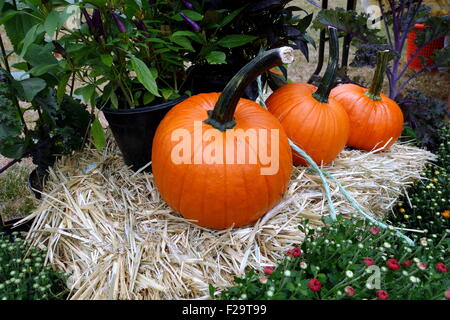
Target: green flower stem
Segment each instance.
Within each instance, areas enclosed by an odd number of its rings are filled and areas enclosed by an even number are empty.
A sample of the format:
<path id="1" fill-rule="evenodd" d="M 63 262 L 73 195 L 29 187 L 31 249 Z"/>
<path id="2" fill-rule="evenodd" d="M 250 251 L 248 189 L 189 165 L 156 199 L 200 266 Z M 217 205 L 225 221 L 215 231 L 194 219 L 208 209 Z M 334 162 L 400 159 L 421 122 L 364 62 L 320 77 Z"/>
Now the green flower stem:
<path id="1" fill-rule="evenodd" d="M 323 299 L 328 296 L 332 293 L 337 290 L 342 286 L 343 289 L 344 285 L 349 285 L 362 278 L 365 276 L 365 271 L 363 271 L 363 272 L 360 276 L 350 279 L 350 280 L 345 277 L 344 279 L 329 290 L 328 291 L 326 294 L 322 296 Z"/>

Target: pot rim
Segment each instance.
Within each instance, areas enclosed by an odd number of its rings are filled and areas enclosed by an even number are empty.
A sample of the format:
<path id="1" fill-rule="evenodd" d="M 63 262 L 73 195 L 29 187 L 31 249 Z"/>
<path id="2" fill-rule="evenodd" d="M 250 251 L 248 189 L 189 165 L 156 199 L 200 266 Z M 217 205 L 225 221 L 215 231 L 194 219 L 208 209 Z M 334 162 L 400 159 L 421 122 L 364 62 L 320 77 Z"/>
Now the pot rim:
<path id="1" fill-rule="evenodd" d="M 179 97 L 179 98 L 165 102 L 160 104 L 143 107 L 139 108 L 129 109 L 112 109 L 104 107 L 104 108 L 99 110 L 110 114 L 117 114 L 124 115 L 142 113 L 159 110 L 164 108 L 169 107 L 175 104 L 175 105 L 183 101 L 189 97 L 188 95 L 183 95 Z"/>

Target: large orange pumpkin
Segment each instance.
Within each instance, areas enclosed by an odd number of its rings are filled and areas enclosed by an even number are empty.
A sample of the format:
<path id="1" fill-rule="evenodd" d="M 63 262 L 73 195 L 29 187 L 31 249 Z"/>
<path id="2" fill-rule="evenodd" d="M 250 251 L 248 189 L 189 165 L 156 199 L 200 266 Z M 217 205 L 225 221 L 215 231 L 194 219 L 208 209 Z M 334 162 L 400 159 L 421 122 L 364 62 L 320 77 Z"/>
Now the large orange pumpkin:
<path id="1" fill-rule="evenodd" d="M 403 129 L 403 125 L 404 121 L 402 111 L 395 101 L 382 94 L 381 92 L 386 66 L 389 56 L 389 51 L 380 51 L 377 57 L 377 65 L 371 87 L 369 89 L 353 84 L 344 84 L 335 88 L 331 92 L 331 96 L 339 101 L 344 107 L 349 115 L 350 123 L 350 136 L 347 145 L 353 147 L 369 151 L 376 149 L 380 151 L 388 149 L 399 137 Z"/>
<path id="2" fill-rule="evenodd" d="M 154 138 L 152 154 L 152 167 L 155 183 L 165 201 L 185 218 L 201 226 L 216 229 L 222 229 L 234 226 L 239 227 L 255 222 L 280 201 L 288 185 L 292 168 L 292 158 L 287 137 L 279 121 L 259 105 L 252 101 L 240 98 L 246 86 L 265 70 L 282 63 L 287 63 L 293 60 L 292 49 L 286 47 L 269 51 L 249 63 L 233 78 L 221 94 L 217 93 L 200 94 L 191 97 L 174 107 L 166 116 L 160 124 Z M 277 155 L 271 163 L 260 157 L 267 149 L 267 155 Z M 229 138 L 234 134 L 239 134 L 240 129 L 249 136 L 241 139 L 235 137 Z M 201 139 L 203 135 L 213 137 L 209 139 Z M 267 170 L 272 164 L 277 170 Z M 222 145 L 213 143 L 213 141 L 223 141 Z M 239 162 L 239 151 L 242 157 Z"/>
<path id="3" fill-rule="evenodd" d="M 290 139 L 303 150 L 318 164 L 327 164 L 334 160 L 339 153 L 344 149 L 349 135 L 349 121 L 346 111 L 336 99 L 329 97 L 330 90 L 335 79 L 339 55 L 337 29 L 329 28 L 330 36 L 330 57 L 326 72 L 318 88 L 306 83 L 294 83 L 288 84 L 278 89 L 267 99 L 266 104 L 270 112 L 278 118 Z M 293 150 L 294 165 L 307 165 L 306 161 Z"/>

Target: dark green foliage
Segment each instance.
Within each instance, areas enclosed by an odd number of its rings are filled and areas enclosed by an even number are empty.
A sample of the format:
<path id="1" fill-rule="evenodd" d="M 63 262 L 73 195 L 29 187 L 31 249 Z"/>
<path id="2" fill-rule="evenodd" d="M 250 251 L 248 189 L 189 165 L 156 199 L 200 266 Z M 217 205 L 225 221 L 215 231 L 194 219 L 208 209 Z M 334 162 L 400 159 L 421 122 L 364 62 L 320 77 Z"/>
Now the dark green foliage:
<path id="1" fill-rule="evenodd" d="M 24 81 L 16 81 L 6 72 L 0 68 L 0 154 L 10 158 L 21 158 L 25 156 L 33 156 L 33 161 L 41 172 L 45 172 L 47 168 L 53 164 L 56 156 L 67 154 L 82 147 L 90 121 L 90 116 L 85 105 L 67 95 L 63 95 L 61 103 L 57 102 L 56 90 L 47 86 L 45 81 L 39 78 L 30 78 L 25 80 L 42 80 L 44 87 L 31 93 L 36 86 L 29 87 L 31 81 L 26 81 L 27 85 L 23 85 Z M 26 131 L 20 119 L 18 109 L 14 104 L 12 97 L 14 95 L 24 98 L 25 93 L 30 98 L 31 108 L 37 111 L 39 116 L 34 129 Z M 21 109 L 23 113 L 27 109 Z"/>
<path id="2" fill-rule="evenodd" d="M 448 272 L 439 271 L 436 263 L 442 263 L 448 266 L 450 262 L 450 257 L 447 253 L 450 249 L 450 234 L 444 232 L 443 236 L 434 234 L 414 235 L 417 245 L 411 248 L 390 230 L 377 228 L 360 220 L 340 217 L 336 221 L 321 230 L 310 229 L 306 224 L 300 227 L 307 235 L 301 246 L 301 254 L 297 257 L 291 255 L 282 260 L 271 275 L 266 275 L 260 270 L 250 270 L 244 277 L 235 279 L 237 285 L 222 292 L 220 299 L 297 299 L 301 300 L 320 299 L 378 299 L 377 290 L 385 290 L 388 294 L 388 299 L 412 300 L 417 299 L 445 299 L 444 294 L 450 284 Z M 376 281 L 368 278 L 375 275 L 375 271 L 365 263 L 364 258 L 372 258 L 380 274 L 380 287 L 376 288 Z M 320 281 L 321 287 L 318 291 L 312 291 L 310 282 L 313 278 Z M 392 262 L 400 263 L 395 270 L 392 269 Z M 352 295 L 348 286 L 355 290 Z"/>
<path id="3" fill-rule="evenodd" d="M 1 69 L 0 70 L 0 154 L 1 154 L 9 158 L 19 158 L 23 155 L 25 148 L 25 139 L 20 136 L 23 130 L 23 126 L 18 114 L 18 110 L 13 101 L 10 88 L 11 79 L 8 73 Z"/>
<path id="4" fill-rule="evenodd" d="M 429 232 L 441 234 L 450 228 L 450 126 L 448 124 L 440 130 L 442 136 L 438 151 L 438 160 L 432 164 L 428 164 L 426 168 L 422 173 L 424 179 L 418 182 L 408 190 L 408 196 L 404 196 L 400 198 L 394 210 L 391 220 L 396 224 L 401 224 L 410 229 L 428 230 Z"/>
<path id="5" fill-rule="evenodd" d="M 248 60 L 237 63 L 241 65 L 257 55 L 262 45 L 267 49 L 290 45 L 295 49 L 299 49 L 308 61 L 309 57 L 308 43 L 314 45 L 314 41 L 306 32 L 306 30 L 312 22 L 313 14 L 309 14 L 304 10 L 298 7 L 292 5 L 291 0 L 286 1 L 278 0 L 254 0 L 245 2 L 237 1 L 210 0 L 206 2 L 209 9 L 218 10 L 236 10 L 241 9 L 241 13 L 228 25 L 221 29 L 216 35 L 221 36 L 235 33 L 239 34 L 243 33 L 255 36 L 256 40 L 248 45 L 230 51 L 230 58 L 238 60 L 235 63 L 245 58 Z M 303 17 L 299 15 L 302 11 L 307 14 Z"/>
<path id="6" fill-rule="evenodd" d="M 62 272 L 53 270 L 50 265 L 45 265 L 45 252 L 28 245 L 15 233 L 12 238 L 6 236 L 0 233 L 0 300 L 54 300 L 65 299 L 68 294 L 68 290 L 65 284 L 67 277 Z"/>
<path id="7" fill-rule="evenodd" d="M 317 29 L 322 29 L 328 26 L 334 26 L 341 32 L 345 34 L 350 34 L 353 38 L 365 43 L 382 43 L 382 39 L 378 34 L 378 29 L 369 29 L 367 26 L 368 15 L 364 13 L 359 13 L 355 11 L 347 11 L 342 8 L 337 8 L 335 9 L 327 9 L 320 11 L 313 23 L 313 27 Z"/>
<path id="8" fill-rule="evenodd" d="M 401 108 L 407 125 L 404 134 L 405 136 L 414 138 L 420 146 L 433 152 L 437 152 L 442 139 L 440 135 L 439 129 L 443 127 L 447 121 L 445 118 L 450 117 L 449 106 L 446 102 L 438 99 L 426 96 L 420 90 L 414 90 L 409 92 L 408 92 L 406 96 L 399 96 L 398 103 Z"/>
<path id="9" fill-rule="evenodd" d="M 357 49 L 353 60 L 350 64 L 350 66 L 355 67 L 362 67 L 366 66 L 375 67 L 376 63 L 376 58 L 379 51 L 383 51 L 389 49 L 387 45 L 381 44 L 372 44 L 362 43 L 357 45 Z"/>

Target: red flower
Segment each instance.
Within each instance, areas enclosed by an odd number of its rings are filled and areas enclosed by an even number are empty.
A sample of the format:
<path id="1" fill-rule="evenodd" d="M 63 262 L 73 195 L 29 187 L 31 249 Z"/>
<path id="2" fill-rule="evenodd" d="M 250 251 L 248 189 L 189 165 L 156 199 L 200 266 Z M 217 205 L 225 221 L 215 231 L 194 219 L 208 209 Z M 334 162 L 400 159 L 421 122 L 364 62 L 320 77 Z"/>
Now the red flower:
<path id="1" fill-rule="evenodd" d="M 393 271 L 395 271 L 399 269 L 401 268 L 399 267 L 401 267 L 399 263 L 396 259 L 390 258 L 392 259 L 388 259 L 386 264 L 389 269 Z"/>
<path id="2" fill-rule="evenodd" d="M 351 286 L 346 286 L 344 290 L 347 295 L 349 296 L 353 296 L 355 292 L 354 288 Z"/>
<path id="3" fill-rule="evenodd" d="M 298 257 L 300 256 L 302 252 L 301 249 L 297 248 L 295 248 L 293 249 L 288 251 L 287 254 L 288 256 L 293 257 Z"/>
<path id="4" fill-rule="evenodd" d="M 387 300 L 389 297 L 388 292 L 384 290 L 378 290 L 376 293 L 377 296 L 379 300 Z"/>
<path id="5" fill-rule="evenodd" d="M 272 274 L 275 270 L 276 269 L 272 266 L 267 266 L 263 268 L 263 272 L 267 275 L 268 275 Z"/>
<path id="6" fill-rule="evenodd" d="M 412 261 L 408 259 L 409 260 L 406 260 L 403 264 L 404 267 L 407 267 L 411 265 L 412 263 Z"/>
<path id="7" fill-rule="evenodd" d="M 448 291 L 447 289 L 444 293 L 445 297 L 450 300 L 450 288 Z"/>
<path id="8" fill-rule="evenodd" d="M 316 292 L 320 291 L 322 286 L 321 282 L 317 279 L 311 279 L 308 286 L 310 290 Z"/>
<path id="9" fill-rule="evenodd" d="M 364 258 L 363 257 L 363 261 L 366 266 L 370 266 L 375 264 L 375 262 L 372 258 L 368 257 Z"/>
<path id="10" fill-rule="evenodd" d="M 437 271 L 441 273 L 444 273 L 448 271 L 448 270 L 447 266 L 443 263 L 441 262 L 436 263 L 436 267 L 435 265 Z"/>
<path id="11" fill-rule="evenodd" d="M 372 234 L 377 235 L 379 233 L 380 229 L 376 227 L 371 227 L 369 230 Z"/>

